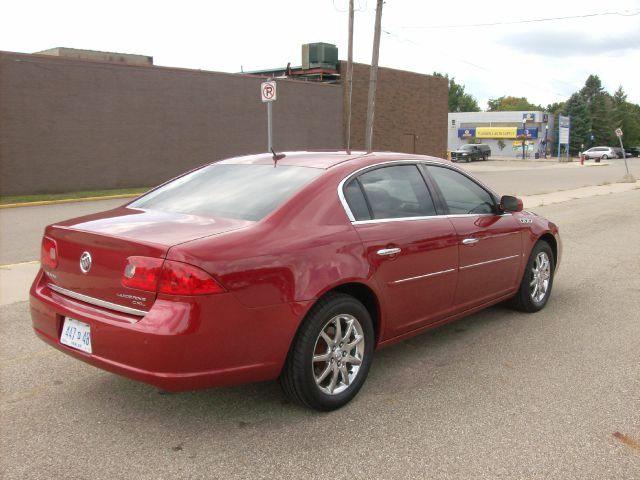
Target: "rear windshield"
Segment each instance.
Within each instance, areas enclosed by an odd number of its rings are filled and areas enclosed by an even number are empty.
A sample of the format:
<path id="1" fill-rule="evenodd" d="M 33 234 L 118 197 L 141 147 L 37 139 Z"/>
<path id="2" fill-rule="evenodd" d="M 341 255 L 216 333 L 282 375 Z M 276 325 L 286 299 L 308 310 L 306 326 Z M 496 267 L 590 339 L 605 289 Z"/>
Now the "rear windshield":
<path id="1" fill-rule="evenodd" d="M 129 207 L 135 208 L 177 212 L 208 217 L 221 217 L 254 221 L 258 221 L 270 213 L 285 200 L 307 183 L 321 174 L 324 170 L 313 168 L 290 166 L 213 164 L 188 174 L 169 183 L 130 204 Z"/>

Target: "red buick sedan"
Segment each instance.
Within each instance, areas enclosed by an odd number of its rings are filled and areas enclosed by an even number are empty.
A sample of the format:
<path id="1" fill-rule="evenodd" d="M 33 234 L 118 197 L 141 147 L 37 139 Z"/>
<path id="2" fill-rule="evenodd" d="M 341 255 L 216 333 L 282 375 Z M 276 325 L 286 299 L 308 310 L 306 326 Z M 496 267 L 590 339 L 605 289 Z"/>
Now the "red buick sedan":
<path id="1" fill-rule="evenodd" d="M 299 152 L 273 157 L 267 154 L 234 158 L 204 166 L 175 179 L 114 210 L 48 225 L 42 243 L 42 267 L 31 289 L 31 310 L 34 330 L 45 342 L 89 364 L 172 391 L 204 388 L 279 378 L 287 397 L 319 410 L 335 409 L 350 401 L 364 384 L 375 350 L 508 299 L 518 309 L 533 313 L 543 308 L 548 301 L 562 250 L 557 226 L 547 220 L 522 209 L 522 202 L 511 196 L 500 196 L 472 176 L 448 162 L 431 157 L 391 153 Z"/>

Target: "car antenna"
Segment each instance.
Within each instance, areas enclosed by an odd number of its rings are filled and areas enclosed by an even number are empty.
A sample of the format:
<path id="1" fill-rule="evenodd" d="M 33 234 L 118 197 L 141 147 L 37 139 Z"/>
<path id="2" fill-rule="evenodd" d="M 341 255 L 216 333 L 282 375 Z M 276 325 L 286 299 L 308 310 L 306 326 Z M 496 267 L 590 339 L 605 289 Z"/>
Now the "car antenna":
<path id="1" fill-rule="evenodd" d="M 274 167 L 275 168 L 278 160 L 285 158 L 286 155 L 283 153 L 279 154 L 278 155 L 272 147 L 271 150 L 271 151 L 273 155 Z"/>

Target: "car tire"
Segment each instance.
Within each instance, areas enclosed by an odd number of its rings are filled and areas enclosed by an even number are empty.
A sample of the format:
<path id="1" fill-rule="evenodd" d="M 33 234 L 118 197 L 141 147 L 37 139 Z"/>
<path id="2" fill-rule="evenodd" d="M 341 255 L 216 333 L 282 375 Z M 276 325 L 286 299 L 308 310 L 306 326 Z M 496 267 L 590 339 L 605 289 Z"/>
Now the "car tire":
<path id="1" fill-rule="evenodd" d="M 366 380 L 372 359 L 374 343 L 374 333 L 372 321 L 368 311 L 357 299 L 345 294 L 330 294 L 318 302 L 309 312 L 302 323 L 295 337 L 279 380 L 281 386 L 285 394 L 291 401 L 322 411 L 330 411 L 342 407 L 354 398 Z"/>
<path id="2" fill-rule="evenodd" d="M 604 155 L 602 155 L 601 159 L 606 160 L 608 159 L 608 157 L 605 153 Z"/>
<path id="3" fill-rule="evenodd" d="M 531 253 L 524 272 L 519 289 L 515 296 L 511 299 L 510 303 L 512 307 L 518 310 L 530 313 L 536 312 L 544 308 L 550 296 L 553 284 L 555 267 L 555 260 L 552 249 L 546 241 L 540 240 L 535 245 Z"/>

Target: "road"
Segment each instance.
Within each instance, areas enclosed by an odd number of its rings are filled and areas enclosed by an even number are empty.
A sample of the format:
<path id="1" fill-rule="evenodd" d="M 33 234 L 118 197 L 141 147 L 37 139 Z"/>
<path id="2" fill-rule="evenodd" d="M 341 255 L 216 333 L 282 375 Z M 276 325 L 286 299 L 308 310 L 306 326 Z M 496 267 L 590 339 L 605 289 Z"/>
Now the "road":
<path id="1" fill-rule="evenodd" d="M 640 189 L 602 197 L 581 199 L 535 209 L 559 224 L 564 242 L 564 259 L 548 306 L 536 315 L 520 314 L 501 305 L 377 352 L 369 378 L 355 401 L 339 411 L 323 415 L 287 403 L 274 382 L 231 388 L 167 395 L 153 388 L 95 369 L 46 346 L 31 333 L 27 302 L 0 307 L 0 476 L 4 479 L 74 478 L 107 479 L 239 478 L 506 479 L 640 479 L 640 210 Z"/>
<path id="2" fill-rule="evenodd" d="M 466 163 L 457 165 L 468 170 L 501 194 L 528 195 L 567 190 L 590 185 L 599 185 L 617 182 L 626 172 L 623 160 L 609 160 L 605 166 L 595 166 L 593 161 L 587 162 L 588 167 L 580 167 L 577 163 L 567 164 L 560 164 L 552 162 L 514 161 L 495 161 Z M 0 265 L 31 261 L 39 258 L 40 243 L 44 227 L 53 222 L 114 208 L 129 201 L 120 199 L 102 201 L 70 203 L 55 205 L 0 209 Z M 640 179 L 640 158 L 628 159 L 631 172 L 636 179 Z"/>

